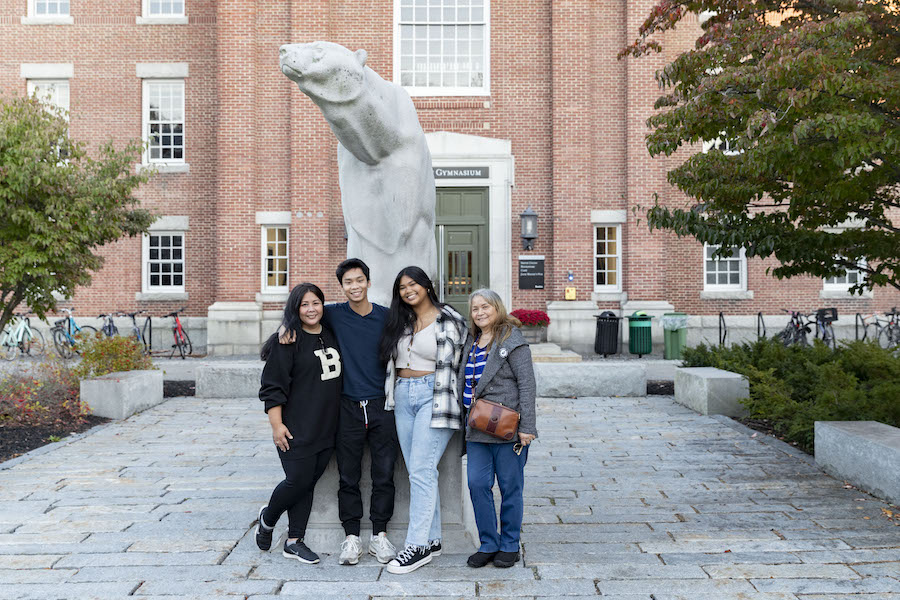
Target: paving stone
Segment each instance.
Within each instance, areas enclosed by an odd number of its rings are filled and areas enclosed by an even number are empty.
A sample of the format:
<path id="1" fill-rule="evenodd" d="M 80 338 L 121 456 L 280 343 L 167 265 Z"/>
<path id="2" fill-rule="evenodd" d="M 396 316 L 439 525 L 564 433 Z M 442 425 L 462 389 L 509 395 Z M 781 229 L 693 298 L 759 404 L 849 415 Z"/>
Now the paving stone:
<path id="1" fill-rule="evenodd" d="M 655 595 L 663 593 L 672 594 L 689 594 L 698 595 L 705 594 L 716 595 L 720 598 L 725 597 L 729 594 L 746 594 L 753 593 L 757 591 L 748 581 L 723 579 L 717 580 L 698 580 L 645 579 L 641 580 L 598 581 L 597 586 L 602 595 L 613 594 L 640 594 L 647 593 Z"/>
<path id="2" fill-rule="evenodd" d="M 119 566 L 159 566 L 216 565 L 223 556 L 223 552 L 207 551 L 199 551 L 195 552 L 177 552 L 155 553 L 128 552 L 93 554 L 70 554 L 64 557 L 55 564 L 54 568 L 110 567 Z M 0 556 L 0 565 L 4 564 Z"/>
<path id="3" fill-rule="evenodd" d="M 800 596 L 804 594 L 858 594 L 870 592 L 883 592 L 900 593 L 900 580 L 886 577 L 869 577 L 871 578 L 851 579 L 750 579 L 751 583 L 760 591 L 767 592 L 775 592 L 779 591 L 790 592 Z"/>
<path id="4" fill-rule="evenodd" d="M 703 553 L 666 553 L 659 556 L 666 565 L 692 565 L 743 564 L 747 563 L 756 564 L 771 564 L 798 563 L 802 562 L 798 554 L 782 552 L 723 552 L 715 554 Z"/>
<path id="5" fill-rule="evenodd" d="M 0 583 L 0 598 L 6 598 L 18 600 L 47 600 L 51 598 L 55 600 L 119 600 L 124 597 L 129 596 L 132 591 L 139 586 L 141 582 L 106 582 L 102 583 L 32 583 L 27 585 L 15 584 L 11 585 Z"/>
<path id="6" fill-rule="evenodd" d="M 73 569 L 48 569 L 0 569 L 0 584 L 23 584 L 60 583 L 65 581 L 72 577 L 77 571 Z"/>
<path id="7" fill-rule="evenodd" d="M 69 580 L 75 582 L 99 581 L 134 580 L 203 581 L 209 582 L 245 579 L 249 573 L 249 568 L 245 569 L 235 566 L 173 566 L 129 566 L 87 567 L 81 568 Z"/>
<path id="8" fill-rule="evenodd" d="M 802 563 L 800 564 L 762 564 L 720 565 L 704 566 L 703 568 L 710 577 L 715 579 L 722 578 L 744 579 L 767 578 L 777 578 L 781 579 L 796 578 L 819 578 L 850 579 L 858 577 L 851 568 L 844 565 Z"/>
<path id="9" fill-rule="evenodd" d="M 63 555 L 27 555 L 17 554 L 15 555 L 0 555 L 0 570 L 15 569 L 46 569 L 51 567 L 61 559 Z"/>
<path id="10" fill-rule="evenodd" d="M 348 595 L 365 594 L 376 596 L 441 596 L 472 597 L 476 596 L 476 585 L 471 582 L 438 582 L 408 581 L 404 580 L 402 575 L 392 575 L 389 580 L 387 576 L 376 582 L 347 582 L 340 584 L 340 592 Z M 302 595 L 309 598 L 336 592 L 334 584 L 330 582 L 305 581 L 301 582 L 287 581 L 281 589 L 280 594 L 289 595 Z M 490 585 L 499 584 L 503 582 L 492 582 Z M 527 589 L 522 592 L 528 594 Z M 514 584 L 519 586 L 519 581 Z"/>
<path id="11" fill-rule="evenodd" d="M 884 576 L 893 577 L 900 580 L 900 562 L 890 562 L 888 563 L 866 564 L 853 566 L 853 570 L 863 576 L 870 576 L 879 577 Z"/>
<path id="12" fill-rule="evenodd" d="M 709 577 L 700 567 L 696 566 L 649 564 L 623 564 L 619 565 L 599 564 L 592 565 L 576 564 L 568 565 L 543 565 L 538 567 L 537 571 L 541 579 L 582 579 L 586 578 L 604 580 L 631 579 L 708 579 Z M 575 555 L 572 560 L 576 561 L 580 558 Z"/>
<path id="13" fill-rule="evenodd" d="M 242 597 L 254 594 L 275 594 L 281 585 L 281 581 L 253 580 L 219 581 L 208 582 L 192 580 L 169 580 L 163 578 L 143 582 L 133 595 L 139 597 L 158 595 L 162 596 L 183 595 L 193 595 L 206 598 L 214 598 L 222 596 L 232 596 Z"/>

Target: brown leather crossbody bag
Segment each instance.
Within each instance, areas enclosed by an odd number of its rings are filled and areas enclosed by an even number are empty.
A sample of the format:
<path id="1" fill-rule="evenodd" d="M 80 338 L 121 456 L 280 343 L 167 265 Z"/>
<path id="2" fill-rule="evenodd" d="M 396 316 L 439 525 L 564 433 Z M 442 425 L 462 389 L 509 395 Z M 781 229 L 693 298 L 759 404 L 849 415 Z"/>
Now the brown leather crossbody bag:
<path id="1" fill-rule="evenodd" d="M 468 419 L 468 426 L 472 429 L 479 431 L 506 441 L 513 441 L 517 432 L 520 418 L 520 414 L 514 410 L 497 403 L 486 400 L 482 398 L 477 398 L 469 410 Z"/>

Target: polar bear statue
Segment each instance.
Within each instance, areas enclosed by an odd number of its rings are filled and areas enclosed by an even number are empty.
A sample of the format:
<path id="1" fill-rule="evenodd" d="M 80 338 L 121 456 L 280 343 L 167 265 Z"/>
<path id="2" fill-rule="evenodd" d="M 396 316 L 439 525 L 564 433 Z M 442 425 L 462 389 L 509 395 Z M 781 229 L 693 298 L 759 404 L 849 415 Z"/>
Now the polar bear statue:
<path id="1" fill-rule="evenodd" d="M 280 49 L 280 69 L 319 107 L 339 142 L 337 150 L 342 204 L 348 239 L 347 256 L 361 258 L 371 267 L 371 300 L 389 306 L 393 281 L 402 267 L 418 265 L 435 281 L 436 275 L 435 210 L 435 186 L 430 153 L 412 101 L 399 85 L 386 81 L 366 65 L 366 50 L 352 51 L 338 44 L 319 41 L 311 43 L 283 45 Z"/>

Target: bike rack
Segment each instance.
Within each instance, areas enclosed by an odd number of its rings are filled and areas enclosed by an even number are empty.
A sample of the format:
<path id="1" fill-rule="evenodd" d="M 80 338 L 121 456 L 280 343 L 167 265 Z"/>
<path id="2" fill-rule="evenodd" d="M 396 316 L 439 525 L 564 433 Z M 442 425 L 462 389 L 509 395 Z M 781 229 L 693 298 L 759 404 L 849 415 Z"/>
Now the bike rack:
<path id="1" fill-rule="evenodd" d="M 867 327 L 861 313 L 857 312 L 855 316 L 855 339 L 858 341 L 862 340 L 863 341 L 867 338 Z M 859 335 L 860 325 L 862 325 L 863 335 L 861 339 Z"/>
<path id="2" fill-rule="evenodd" d="M 720 311 L 719 316 L 719 345 L 724 347 L 727 336 L 727 328 L 724 317 L 724 313 Z"/>
<path id="3" fill-rule="evenodd" d="M 766 337 L 766 327 L 764 321 L 763 314 L 760 310 L 757 315 L 757 335 L 758 339 Z"/>

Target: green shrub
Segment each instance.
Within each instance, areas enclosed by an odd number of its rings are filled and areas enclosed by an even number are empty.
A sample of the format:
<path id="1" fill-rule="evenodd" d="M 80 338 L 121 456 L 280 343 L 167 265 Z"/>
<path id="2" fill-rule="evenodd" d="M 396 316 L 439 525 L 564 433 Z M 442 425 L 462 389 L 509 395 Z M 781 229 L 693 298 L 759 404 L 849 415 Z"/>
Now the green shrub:
<path id="1" fill-rule="evenodd" d="M 93 337 L 87 338 L 78 345 L 82 360 L 73 370 L 81 378 L 96 377 L 115 372 L 137 370 L 149 370 L 157 368 L 153 365 L 151 358 L 142 352 L 143 347 L 138 341 L 131 337 L 106 337 L 99 334 Z"/>
<path id="2" fill-rule="evenodd" d="M 84 422 L 89 410 L 80 400 L 79 379 L 72 369 L 58 360 L 45 360 L 32 374 L 16 373 L 7 375 L 0 380 L 0 426 L 21 426 L 19 427 L 78 425 Z"/>
<path id="3" fill-rule="evenodd" d="M 775 339 L 763 339 L 755 342 L 723 347 L 702 345 L 684 349 L 684 367 L 711 366 L 743 374 L 749 379 L 751 396 L 744 402 L 752 417 L 771 421 L 776 432 L 808 452 L 814 450 L 814 421 L 841 421 L 874 420 L 900 428 L 900 358 L 872 343 L 866 342 L 845 343 L 833 351 L 818 340 L 811 346 L 785 346 Z"/>

